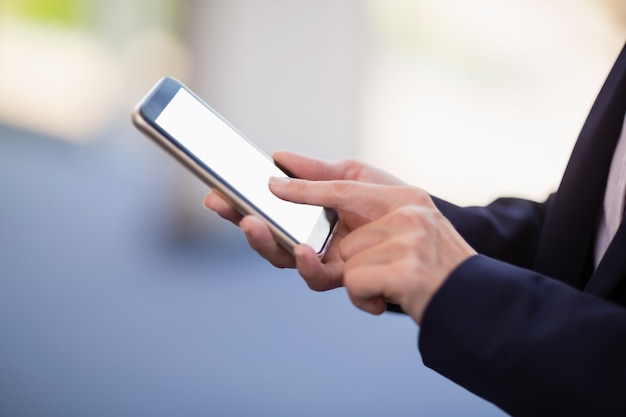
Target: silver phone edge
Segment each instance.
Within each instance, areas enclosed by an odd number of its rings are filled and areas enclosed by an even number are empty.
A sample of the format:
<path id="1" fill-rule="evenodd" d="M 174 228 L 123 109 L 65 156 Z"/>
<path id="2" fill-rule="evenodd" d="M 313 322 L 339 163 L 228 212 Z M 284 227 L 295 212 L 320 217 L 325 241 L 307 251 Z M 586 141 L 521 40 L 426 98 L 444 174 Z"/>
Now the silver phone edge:
<path id="1" fill-rule="evenodd" d="M 174 145 L 165 137 L 147 122 L 140 113 L 141 102 L 132 112 L 132 122 L 142 133 L 151 139 L 158 145 L 181 163 L 209 187 L 220 194 L 224 198 L 240 213 L 243 215 L 253 214 L 260 218 L 267 224 L 279 244 L 293 255 L 294 247 L 300 243 L 265 218 L 265 216 L 234 193 L 220 181 L 203 168 L 185 153 Z M 317 256 L 323 256 L 336 227 L 333 228 Z"/>

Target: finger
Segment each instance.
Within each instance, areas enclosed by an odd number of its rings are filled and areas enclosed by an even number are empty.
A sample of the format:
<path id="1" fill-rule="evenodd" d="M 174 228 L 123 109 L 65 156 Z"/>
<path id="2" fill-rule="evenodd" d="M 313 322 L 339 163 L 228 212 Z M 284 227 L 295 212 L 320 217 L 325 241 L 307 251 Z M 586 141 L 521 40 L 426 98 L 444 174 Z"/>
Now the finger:
<path id="1" fill-rule="evenodd" d="M 298 271 L 307 284 L 312 290 L 319 291 L 324 291 L 336 288 L 342 286 L 342 267 L 336 262 L 322 263 L 317 253 L 309 246 L 302 244 L 295 247 L 294 251 L 296 259 L 296 264 Z"/>
<path id="2" fill-rule="evenodd" d="M 282 199 L 298 203 L 314 205 L 337 209 L 348 213 L 375 220 L 391 210 L 400 201 L 392 195 L 398 191 L 394 187 L 351 181 L 312 181 L 280 177 L 270 177 L 269 184 L 272 193 Z"/>
<path id="3" fill-rule="evenodd" d="M 390 231 L 385 227 L 385 223 L 378 220 L 360 227 L 348 235 L 340 242 L 339 251 L 339 255 L 344 262 L 349 260 L 355 256 L 370 248 L 378 245 L 385 241 L 390 236 Z"/>
<path id="4" fill-rule="evenodd" d="M 238 224 L 242 217 L 240 213 L 235 210 L 227 201 L 214 191 L 212 191 L 207 194 L 204 201 L 204 205 L 209 209 L 217 213 L 221 217 L 235 224 Z"/>
<path id="5" fill-rule="evenodd" d="M 364 311 L 374 315 L 380 315 L 386 311 L 387 306 L 387 302 L 381 297 L 375 297 L 366 300 L 362 300 L 357 306 L 359 308 Z"/>
<path id="6" fill-rule="evenodd" d="M 412 205 L 407 205 L 394 210 L 371 222 L 363 225 L 356 229 L 342 240 L 339 249 L 339 254 L 345 262 L 354 256 L 372 247 L 383 244 L 389 247 L 389 251 L 396 252 L 400 248 L 390 247 L 393 244 L 404 242 L 408 244 L 413 243 L 419 238 L 425 236 L 429 228 L 425 219 L 432 217 L 433 211 L 429 208 Z"/>
<path id="7" fill-rule="evenodd" d="M 347 162 L 330 162 L 321 160 L 300 154 L 286 151 L 279 151 L 273 154 L 273 157 L 278 166 L 279 166 L 294 176 L 298 178 L 313 180 L 317 181 L 324 180 L 351 179 L 357 178 L 346 178 L 346 166 Z"/>
<path id="8" fill-rule="evenodd" d="M 273 265 L 279 268 L 291 268 L 295 267 L 294 256 L 277 243 L 268 226 L 260 219 L 252 215 L 247 215 L 240 221 L 239 226 L 244 232 L 250 246 L 261 256 L 269 261 Z"/>
<path id="9" fill-rule="evenodd" d="M 392 185 L 405 185 L 402 181 L 388 173 L 356 159 L 337 161 L 325 161 L 292 152 L 283 151 L 279 151 L 273 154 L 273 158 L 278 165 L 297 178 L 319 181 L 338 180 L 350 180 Z"/>
<path id="10" fill-rule="evenodd" d="M 379 274 L 384 273 L 385 269 L 380 267 L 370 266 L 352 268 L 347 265 L 344 274 L 344 285 L 353 304 L 360 309 L 375 315 L 382 314 L 386 309 L 388 302 L 396 301 L 388 299 L 385 295 L 385 283 L 387 280 Z"/>

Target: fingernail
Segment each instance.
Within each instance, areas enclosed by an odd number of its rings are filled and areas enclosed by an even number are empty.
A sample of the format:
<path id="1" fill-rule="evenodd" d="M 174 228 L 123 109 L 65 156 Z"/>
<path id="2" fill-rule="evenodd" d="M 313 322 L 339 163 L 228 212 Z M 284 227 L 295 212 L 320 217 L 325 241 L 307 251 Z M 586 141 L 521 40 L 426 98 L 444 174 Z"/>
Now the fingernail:
<path id="1" fill-rule="evenodd" d="M 282 186 L 287 185 L 290 181 L 288 178 L 284 177 L 278 177 L 272 176 L 269 178 L 269 182 L 271 185 L 278 186 Z"/>

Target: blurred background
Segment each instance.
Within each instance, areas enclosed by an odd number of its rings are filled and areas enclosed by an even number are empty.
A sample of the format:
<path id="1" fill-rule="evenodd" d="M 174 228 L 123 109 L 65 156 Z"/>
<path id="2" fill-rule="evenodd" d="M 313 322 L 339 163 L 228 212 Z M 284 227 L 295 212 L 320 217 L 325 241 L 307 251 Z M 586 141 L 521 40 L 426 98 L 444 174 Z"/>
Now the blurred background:
<path id="1" fill-rule="evenodd" d="M 542 199 L 556 187 L 585 115 L 626 38 L 626 4 L 620 0 L 316 0 L 0 0 L 0 416 L 374 416 L 379 414 L 441 416 L 501 416 L 499 410 L 424 367 L 416 347 L 418 328 L 406 317 L 390 314 L 375 318 L 353 308 L 343 290 L 320 294 L 309 291 L 294 271 L 273 269 L 247 247 L 240 232 L 201 206 L 206 188 L 130 125 L 131 108 L 161 76 L 172 75 L 192 86 L 205 100 L 268 153 L 286 148 L 324 158 L 362 158 L 457 204 L 482 204 L 502 194 Z"/>

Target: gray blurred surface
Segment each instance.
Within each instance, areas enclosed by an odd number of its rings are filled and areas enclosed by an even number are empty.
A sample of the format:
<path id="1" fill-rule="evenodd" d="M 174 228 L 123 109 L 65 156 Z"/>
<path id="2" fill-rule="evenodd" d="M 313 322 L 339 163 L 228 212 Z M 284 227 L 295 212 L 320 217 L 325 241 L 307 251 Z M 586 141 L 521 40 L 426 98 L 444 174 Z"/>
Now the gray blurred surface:
<path id="1" fill-rule="evenodd" d="M 109 133 L 116 138 L 77 147 L 0 126 L 0 416 L 410 416 L 499 416 L 503 413 L 424 367 L 416 347 L 417 327 L 406 317 L 390 314 L 375 318 L 353 308 L 343 289 L 321 294 L 310 291 L 293 270 L 275 270 L 249 250 L 237 230 L 205 210 L 206 223 L 196 224 L 193 233 L 179 227 L 172 198 L 170 174 L 180 169 L 148 141 L 126 131 Z M 201 196 L 197 198 L 198 210 L 203 210 Z"/>

